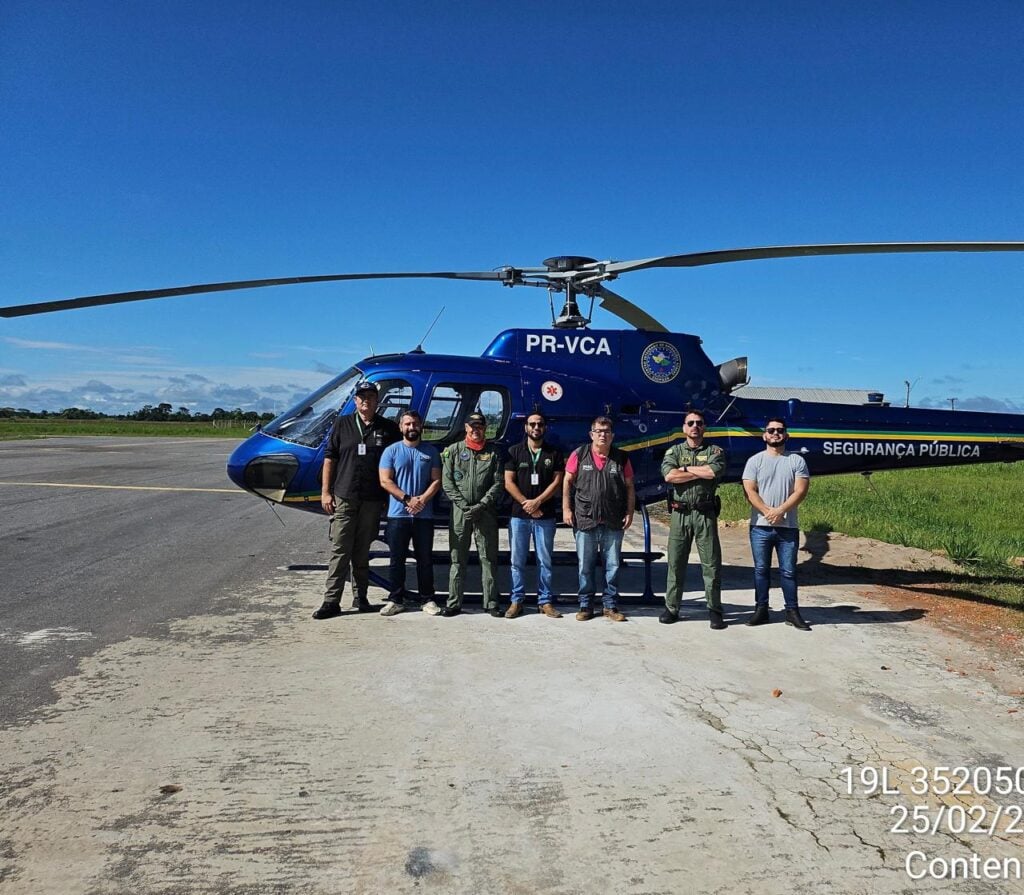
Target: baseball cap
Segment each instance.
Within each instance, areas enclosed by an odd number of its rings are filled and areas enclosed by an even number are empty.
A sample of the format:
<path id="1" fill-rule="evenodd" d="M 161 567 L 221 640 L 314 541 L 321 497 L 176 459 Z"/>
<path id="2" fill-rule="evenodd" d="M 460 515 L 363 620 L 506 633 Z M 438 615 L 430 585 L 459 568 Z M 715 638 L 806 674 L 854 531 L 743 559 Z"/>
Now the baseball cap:
<path id="1" fill-rule="evenodd" d="M 472 412 L 466 419 L 467 424 L 479 423 L 480 424 L 486 426 L 486 418 L 481 412 Z"/>
<path id="2" fill-rule="evenodd" d="M 358 395 L 360 393 L 366 391 L 372 391 L 376 393 L 378 390 L 376 384 L 368 380 L 363 379 L 357 382 L 353 392 Z"/>

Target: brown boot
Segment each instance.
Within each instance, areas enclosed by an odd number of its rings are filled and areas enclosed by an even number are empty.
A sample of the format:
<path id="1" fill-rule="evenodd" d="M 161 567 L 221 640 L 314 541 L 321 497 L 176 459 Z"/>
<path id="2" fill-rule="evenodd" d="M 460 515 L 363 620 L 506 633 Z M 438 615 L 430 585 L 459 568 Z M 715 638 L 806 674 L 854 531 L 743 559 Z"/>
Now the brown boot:
<path id="1" fill-rule="evenodd" d="M 564 616 L 550 603 L 546 603 L 539 606 L 538 609 L 539 613 L 551 618 L 561 618 Z"/>
<path id="2" fill-rule="evenodd" d="M 521 602 L 512 602 L 505 613 L 505 619 L 513 619 L 519 617 L 522 613 L 522 606 Z"/>
<path id="3" fill-rule="evenodd" d="M 593 610 L 588 607 L 581 607 L 579 611 L 577 612 L 575 617 L 577 621 L 584 621 L 591 620 L 594 616 Z"/>
<path id="4" fill-rule="evenodd" d="M 604 617 L 609 620 L 615 622 L 621 622 L 626 620 L 626 616 L 619 611 L 618 609 L 613 607 L 604 609 L 603 612 Z"/>

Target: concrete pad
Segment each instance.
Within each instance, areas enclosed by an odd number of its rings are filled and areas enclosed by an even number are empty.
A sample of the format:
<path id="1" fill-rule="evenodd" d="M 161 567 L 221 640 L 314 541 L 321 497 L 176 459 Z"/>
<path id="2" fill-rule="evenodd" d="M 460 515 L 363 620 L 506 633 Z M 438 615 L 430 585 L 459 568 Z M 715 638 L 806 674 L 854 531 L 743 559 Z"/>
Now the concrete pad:
<path id="1" fill-rule="evenodd" d="M 282 572 L 259 589 L 243 612 L 234 600 L 173 625 L 167 638 L 124 640 L 82 661 L 80 673 L 61 682 L 55 707 L 0 734 L 3 809 L 0 836 L 0 880 L 4 893 L 589 893 L 1010 892 L 1024 889 L 1010 869 L 994 880 L 913 879 L 931 858 L 1024 858 L 1024 823 L 1010 809 L 1024 804 L 1024 773 L 1015 776 L 1011 793 L 913 794 L 915 767 L 1019 768 L 1024 766 L 1020 668 L 1008 662 L 989 678 L 958 675 L 950 666 L 970 662 L 972 647 L 917 618 L 868 601 L 850 585 L 817 585 L 802 597 L 816 630 L 806 634 L 781 624 L 712 632 L 697 601 L 683 604 L 688 619 L 671 626 L 657 624 L 658 607 L 626 606 L 628 622 L 552 620 L 530 611 L 513 622 L 474 612 L 449 620 L 411 611 L 389 618 L 351 613 L 320 623 L 308 616 L 319 603 L 322 574 Z M 740 619 L 752 604 L 748 562 L 727 569 L 726 615 Z M 928 833 L 897 833 L 903 808 L 928 820 Z M 862 781 L 884 771 L 890 792 L 874 791 Z M 559 569 L 558 587 L 573 591 L 572 569 Z M 639 570 L 627 572 L 627 590 L 640 590 Z"/>

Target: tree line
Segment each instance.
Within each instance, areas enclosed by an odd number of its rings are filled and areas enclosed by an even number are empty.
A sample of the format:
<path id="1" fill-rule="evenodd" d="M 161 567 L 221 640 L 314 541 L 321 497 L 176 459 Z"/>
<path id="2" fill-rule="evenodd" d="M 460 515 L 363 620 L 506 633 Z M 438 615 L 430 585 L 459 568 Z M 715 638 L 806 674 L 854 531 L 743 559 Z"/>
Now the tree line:
<path id="1" fill-rule="evenodd" d="M 66 408 L 59 411 L 34 411 L 24 408 L 0 407 L 0 419 L 60 419 L 83 420 L 111 419 L 124 421 L 131 420 L 154 422 L 205 422 L 220 421 L 235 422 L 241 425 L 254 425 L 272 420 L 275 414 L 268 412 L 244 411 L 237 407 L 231 410 L 216 408 L 210 413 L 191 411 L 186 407 L 180 406 L 176 409 L 170 403 L 161 403 L 155 406 L 147 404 L 137 410 L 124 414 L 109 414 L 76 407 Z"/>

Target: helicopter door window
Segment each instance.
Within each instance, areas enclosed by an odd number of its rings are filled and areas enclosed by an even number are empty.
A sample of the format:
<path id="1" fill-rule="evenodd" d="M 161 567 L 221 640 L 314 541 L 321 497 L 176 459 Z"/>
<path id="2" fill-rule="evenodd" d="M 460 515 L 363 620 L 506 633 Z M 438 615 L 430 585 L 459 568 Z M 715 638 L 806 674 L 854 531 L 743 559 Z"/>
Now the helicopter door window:
<path id="1" fill-rule="evenodd" d="M 413 394 L 411 385 L 406 381 L 398 379 L 387 379 L 378 381 L 379 404 L 377 414 L 397 423 L 401 414 L 411 406 Z"/>
<path id="2" fill-rule="evenodd" d="M 464 435 L 464 418 L 478 409 L 488 420 L 486 433 L 488 438 L 494 438 L 502 433 L 508 418 L 510 405 L 507 390 L 476 384 L 457 384 L 445 383 L 435 387 L 426 413 L 423 435 L 424 440 L 439 443 L 448 443 L 456 441 Z"/>

